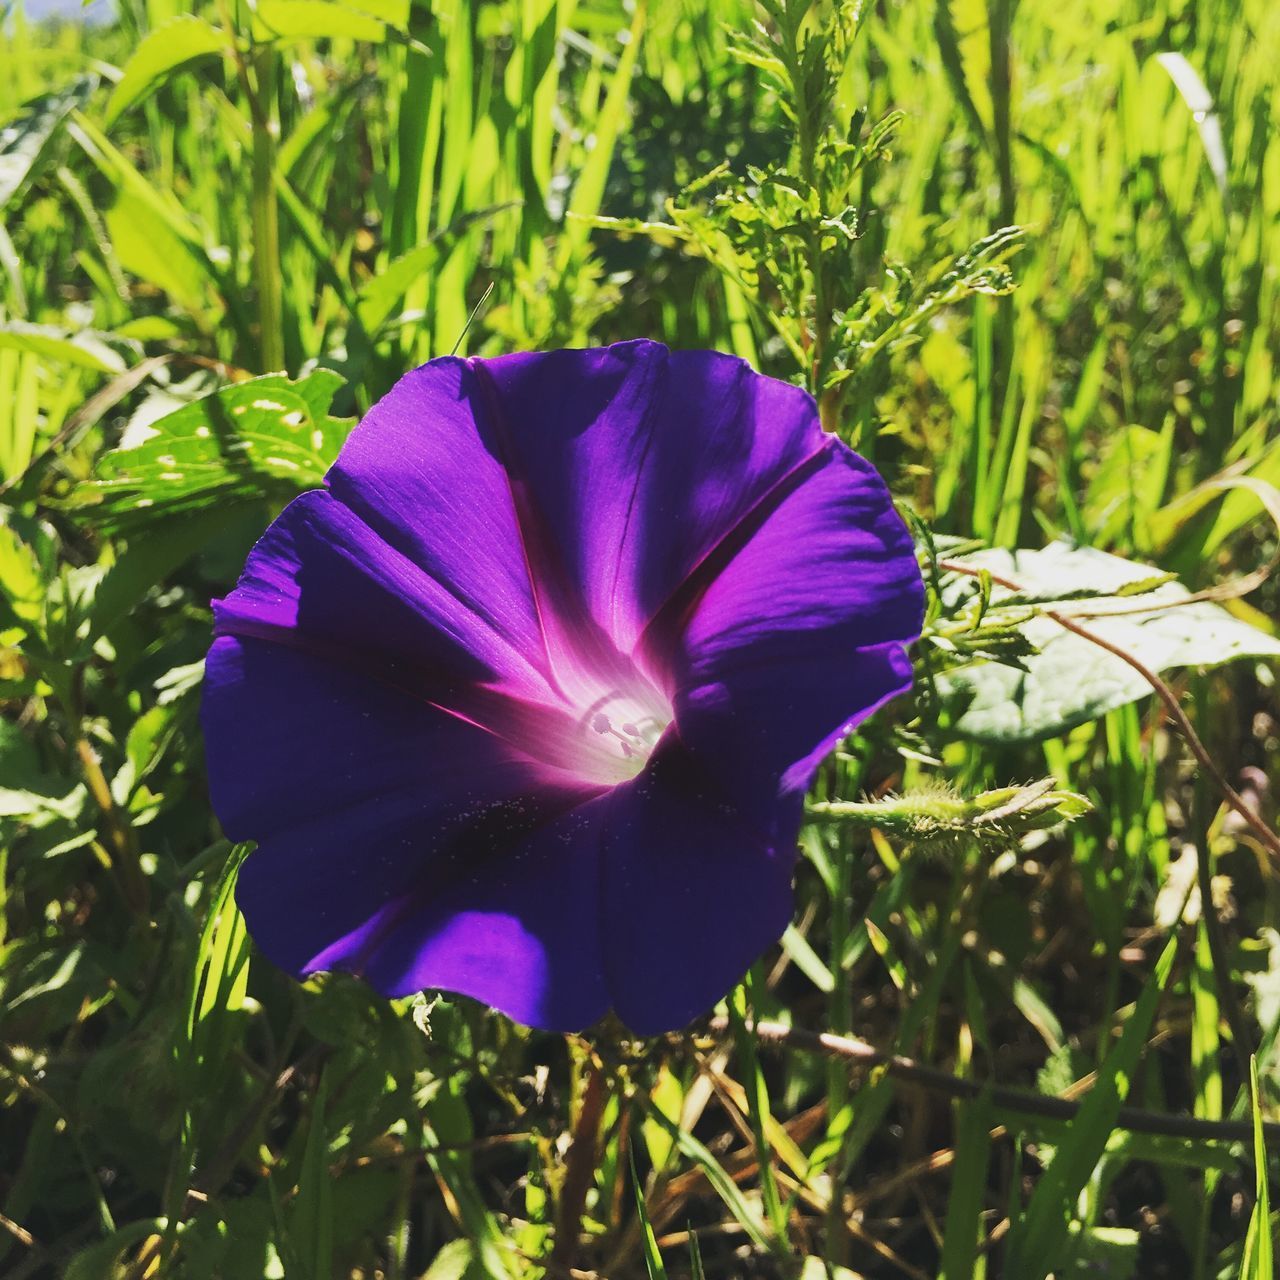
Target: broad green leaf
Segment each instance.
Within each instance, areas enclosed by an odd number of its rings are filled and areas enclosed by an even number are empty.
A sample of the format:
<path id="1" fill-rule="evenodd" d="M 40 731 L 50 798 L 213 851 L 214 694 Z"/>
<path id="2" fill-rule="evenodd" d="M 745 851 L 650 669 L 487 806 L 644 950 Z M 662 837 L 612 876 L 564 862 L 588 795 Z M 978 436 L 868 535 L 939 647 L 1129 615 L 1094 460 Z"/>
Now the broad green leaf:
<path id="1" fill-rule="evenodd" d="M 679 1078 L 664 1065 L 659 1071 L 650 1094 L 650 1105 L 657 1109 L 673 1124 L 678 1123 L 684 1102 L 684 1091 Z M 650 1119 L 645 1119 L 642 1124 L 642 1133 L 651 1163 L 656 1170 L 663 1171 L 674 1150 L 674 1142 L 669 1131 Z"/>
<path id="2" fill-rule="evenodd" d="M 102 635 L 140 603 L 148 591 L 199 551 L 225 527 L 232 513 L 226 506 L 216 506 L 195 513 L 178 522 L 160 521 L 158 527 L 145 527 L 129 539 L 127 547 L 105 575 L 95 595 L 91 615 L 91 635 Z"/>
<path id="3" fill-rule="evenodd" d="M 43 603 L 46 591 L 38 556 L 32 547 L 9 525 L 0 523 L 0 595 L 8 604 L 13 613 L 25 623 L 37 623 L 43 612 Z"/>
<path id="4" fill-rule="evenodd" d="M 182 15 L 158 26 L 144 38 L 125 65 L 122 77 L 113 90 L 106 110 L 105 121 L 108 126 L 114 123 L 121 113 L 141 100 L 161 85 L 171 75 L 198 59 L 221 53 L 229 49 L 226 37 L 202 19 L 191 15 Z"/>
<path id="5" fill-rule="evenodd" d="M 435 243 L 429 243 L 412 250 L 394 260 L 366 282 L 359 292 L 357 307 L 360 321 L 369 334 L 375 334 L 390 317 L 409 289 L 417 282 L 432 271 L 440 255 L 440 247 Z"/>
<path id="6" fill-rule="evenodd" d="M 389 26 L 402 29 L 408 27 L 411 4 L 411 0 L 349 0 L 346 6 L 384 22 Z"/>
<path id="7" fill-rule="evenodd" d="M 19 114 L 0 130 L 0 210 L 19 191 L 38 167 L 49 144 L 70 112 L 85 105 L 98 84 L 98 78 L 92 74 L 79 77 L 63 90 L 43 95 L 27 103 Z"/>
<path id="8" fill-rule="evenodd" d="M 164 290 L 178 303 L 190 310 L 201 310 L 206 303 L 205 286 L 209 275 L 206 264 L 174 230 L 167 219 L 159 216 L 152 205 L 128 190 L 123 190 L 106 214 L 106 225 L 119 262 L 128 272 Z"/>
<path id="9" fill-rule="evenodd" d="M 118 191 L 117 202 L 106 218 L 121 265 L 172 293 L 176 300 L 197 308 L 204 303 L 204 283 L 218 284 L 219 274 L 205 244 L 201 230 L 173 192 L 156 188 L 99 127 L 81 112 L 76 112 L 69 130 L 91 161 Z"/>
<path id="10" fill-rule="evenodd" d="M 1060 1268 L 1067 1248 L 1076 1200 L 1103 1155 L 1137 1068 L 1158 1003 L 1171 974 L 1177 948 L 1177 937 L 1170 937 L 1119 1039 L 1102 1064 L 1095 1083 L 1036 1186 L 1023 1217 L 1013 1226 L 1006 1263 L 1007 1274 L 1027 1280 L 1039 1280 Z"/>
<path id="11" fill-rule="evenodd" d="M 109 335 L 95 333 L 87 330 L 74 333 L 52 326 L 35 324 L 17 320 L 0 323 L 0 348 L 31 353 L 53 361 L 80 366 L 100 372 L 113 374 L 123 372 L 127 366 L 120 354 L 107 344 Z"/>
<path id="12" fill-rule="evenodd" d="M 465 1238 L 452 1241 L 444 1246 L 436 1256 L 423 1276 L 421 1280 L 475 1280 L 479 1269 L 474 1247 L 471 1241 Z"/>
<path id="13" fill-rule="evenodd" d="M 9 719 L 0 719 L 0 818 L 21 818 L 38 825 L 57 817 L 75 819 L 80 809 L 84 794 L 84 788 L 45 768 L 35 747 L 20 728 Z"/>
<path id="14" fill-rule="evenodd" d="M 255 33 L 258 39 L 325 38 L 343 37 L 368 42 L 381 42 L 386 36 L 386 25 L 357 6 L 329 2 L 329 0 L 260 0 L 255 11 Z"/>
<path id="15" fill-rule="evenodd" d="M 94 511 L 108 526 L 119 527 L 165 515 L 193 513 L 222 502 L 251 500 L 266 495 L 287 496 L 319 485 L 350 429 L 350 421 L 330 417 L 326 411 L 344 379 L 330 370 L 318 369 L 295 381 L 281 375 L 269 375 L 230 385 L 185 406 L 151 424 L 149 436 L 136 447 L 111 451 L 99 462 L 99 480 L 89 488 L 98 501 Z"/>
<path id="16" fill-rule="evenodd" d="M 1154 569 L 1095 550 L 1058 543 L 1039 551 L 987 551 L 965 558 L 965 563 L 1017 582 L 1027 597 L 1059 601 L 1073 593 L 1096 592 L 1109 594 L 1054 604 L 1064 613 L 1080 616 L 1083 626 L 1130 653 L 1156 672 L 1185 667 L 1209 667 L 1246 657 L 1280 657 L 1280 642 L 1209 602 L 1183 604 L 1189 593 L 1177 583 L 1166 583 L 1139 595 L 1125 592 L 1160 575 Z M 1024 659 L 1026 671 L 988 661 L 961 666 L 938 678 L 940 692 L 957 707 L 956 729 L 964 736 L 992 742 L 1029 742 L 1051 737 L 1152 693 L 1149 683 L 1125 661 L 1039 615 L 1021 627 L 1039 651 Z M 1003 591 L 997 588 L 992 600 L 998 605 Z"/>

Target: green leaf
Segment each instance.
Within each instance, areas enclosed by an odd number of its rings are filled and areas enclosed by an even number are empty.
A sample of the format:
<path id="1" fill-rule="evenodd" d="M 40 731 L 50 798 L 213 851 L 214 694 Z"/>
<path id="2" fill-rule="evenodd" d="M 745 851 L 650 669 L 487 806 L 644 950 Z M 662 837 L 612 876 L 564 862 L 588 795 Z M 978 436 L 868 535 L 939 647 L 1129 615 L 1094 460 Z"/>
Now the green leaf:
<path id="1" fill-rule="evenodd" d="M 105 1276 L 115 1275 L 124 1255 L 129 1248 L 138 1244 L 164 1227 L 163 1219 L 141 1219 L 129 1223 L 113 1233 L 107 1238 L 78 1251 L 69 1259 L 63 1272 L 64 1280 L 101 1280 Z"/>
<path id="2" fill-rule="evenodd" d="M 1141 1239 L 1139 1232 L 1134 1229 L 1092 1226 L 1086 1228 L 1073 1223 L 1070 1251 L 1074 1260 L 1072 1269 L 1064 1273 L 1064 1280 L 1077 1276 L 1081 1280 L 1131 1280 L 1137 1269 Z"/>
<path id="3" fill-rule="evenodd" d="M 50 143 L 71 111 L 85 105 L 98 83 L 97 76 L 85 75 L 79 77 L 63 90 L 43 95 L 28 102 L 19 114 L 0 131 L 0 210 L 20 190 L 38 168 Z"/>
<path id="4" fill-rule="evenodd" d="M 708 1181 L 752 1241 L 761 1250 L 768 1251 L 770 1247 L 769 1239 L 759 1213 L 747 1199 L 729 1174 L 704 1144 L 654 1107 L 646 1105 L 646 1116 L 667 1132 L 683 1155 L 701 1167 Z"/>
<path id="5" fill-rule="evenodd" d="M 319 485 L 350 429 L 350 421 L 330 417 L 326 411 L 344 380 L 331 370 L 317 369 L 297 380 L 274 374 L 227 386 L 152 423 L 150 436 L 136 447 L 111 451 L 100 461 L 98 482 L 89 488 L 98 501 L 93 513 L 111 527 L 122 527 L 162 515 L 189 514 L 219 503 L 249 500 L 269 495 L 288 496 Z"/>
<path id="6" fill-rule="evenodd" d="M 636 1205 L 637 1220 L 640 1226 L 642 1246 L 647 1273 L 650 1280 L 666 1280 L 667 1274 L 647 1210 L 645 1199 L 635 1167 L 633 1152 L 629 1152 L 631 1181 Z"/>
<path id="7" fill-rule="evenodd" d="M 260 0 L 255 11 L 255 37 L 263 40 L 305 38 L 330 38 L 341 37 L 376 43 L 385 40 L 386 27 L 383 22 L 359 10 L 362 6 L 353 7 L 324 0 Z"/>
<path id="8" fill-rule="evenodd" d="M 78 815 L 84 794 L 83 787 L 45 768 L 35 747 L 18 725 L 7 719 L 0 719 L 0 818 L 22 818 L 33 825 L 41 825 L 56 817 L 73 819 Z"/>
<path id="9" fill-rule="evenodd" d="M 50 360 L 87 368 L 100 372 L 114 374 L 123 372 L 127 366 L 120 354 L 107 345 L 108 336 L 88 331 L 73 333 L 51 326 L 35 324 L 17 320 L 0 323 L 0 348 L 32 353 Z"/>
<path id="10" fill-rule="evenodd" d="M 203 548 L 227 524 L 232 512 L 222 505 L 190 515 L 181 521 L 162 521 L 159 528 L 148 528 L 130 541 L 128 546 L 107 572 L 96 592 L 91 613 L 91 635 L 102 635 L 138 605 L 149 590 Z"/>
<path id="11" fill-rule="evenodd" d="M 130 273 L 162 289 L 188 310 L 202 310 L 206 302 L 205 287 L 209 274 L 207 266 L 173 228 L 168 219 L 159 215 L 152 204 L 128 190 L 122 190 L 113 206 L 106 212 L 105 221 L 120 264 Z"/>
<path id="12" fill-rule="evenodd" d="M 1189 593 L 1178 584 L 1168 582 L 1138 596 L 1131 589 L 1152 580 L 1154 569 L 1095 550 L 1057 543 L 1039 551 L 988 551 L 965 558 L 965 563 L 1017 582 L 1028 599 L 1060 599 L 1075 592 L 1110 593 L 1057 606 L 1064 613 L 1080 616 L 1082 626 L 1129 652 L 1155 672 L 1184 667 L 1210 667 L 1245 657 L 1280 657 L 1280 641 L 1237 619 L 1217 605 L 1206 602 L 1183 604 Z M 1018 627 L 1038 651 L 1023 659 L 1025 671 L 988 661 L 960 666 L 940 676 L 937 683 L 944 698 L 960 708 L 955 727 L 964 736 L 985 741 L 1010 743 L 1036 741 L 1051 737 L 1152 693 L 1149 683 L 1122 659 L 1040 615 Z M 998 607 L 1003 592 L 997 587 L 992 602 Z"/>
<path id="13" fill-rule="evenodd" d="M 350 0 L 346 7 L 350 8 L 371 16 L 385 23 L 389 26 L 403 29 L 408 27 L 411 5 L 411 0 Z"/>
<path id="14" fill-rule="evenodd" d="M 168 77 L 198 59 L 221 53 L 228 49 L 226 37 L 202 19 L 189 14 L 174 18 L 153 29 L 138 46 L 124 68 L 122 77 L 113 90 L 105 113 L 105 122 L 109 127 L 125 111 L 162 85 Z"/>
<path id="15" fill-rule="evenodd" d="M 328 1091 L 328 1071 L 322 1071 L 313 1101 L 298 1184 L 290 1222 L 289 1241 L 301 1264 L 301 1274 L 311 1280 L 325 1280 L 334 1274 L 333 1235 L 333 1182 L 329 1170 L 329 1145 L 325 1115 Z"/>
<path id="16" fill-rule="evenodd" d="M 956 1159 L 952 1182 L 953 1191 L 948 1206 L 938 1280 L 969 1280 L 975 1273 L 991 1143 L 990 1130 L 993 1124 L 990 1094 L 985 1092 L 971 1102 L 959 1105 L 956 1140 Z"/>
<path id="17" fill-rule="evenodd" d="M 567 218 L 560 251 L 560 269 L 564 271 L 574 254 L 584 247 L 590 232 L 590 218 L 599 212 L 617 139 L 623 127 L 634 72 L 646 20 L 646 5 L 637 5 L 622 54 L 612 77 L 605 103 L 595 123 L 595 144 L 578 176 L 568 203 Z"/>
<path id="18" fill-rule="evenodd" d="M 1061 1265 L 1071 1231 L 1073 1205 L 1104 1154 L 1139 1061 L 1158 1003 L 1171 974 L 1177 948 L 1176 936 L 1169 939 L 1116 1045 L 1112 1048 L 1098 1072 L 1097 1080 L 1035 1189 L 1026 1210 L 1012 1231 L 1006 1263 L 1006 1273 L 1028 1280 L 1040 1280 Z"/>
<path id="19" fill-rule="evenodd" d="M 368 334 L 375 334 L 387 320 L 411 287 L 434 268 L 440 255 L 440 247 L 433 242 L 418 247 L 397 258 L 371 278 L 359 291 L 357 307 L 359 319 Z"/>
<path id="20" fill-rule="evenodd" d="M 1256 1197 L 1247 1232 L 1239 1280 L 1274 1280 L 1272 1227 L 1270 1219 L 1267 1160 L 1268 1156 L 1264 1135 L 1258 1079 L 1257 1060 L 1254 1056 L 1251 1060 L 1251 1107 L 1254 1131 L 1254 1155 L 1256 1170 Z"/>
<path id="21" fill-rule="evenodd" d="M 35 623 L 41 618 L 46 590 L 39 559 L 34 549 L 9 525 L 0 523 L 0 598 L 7 602 L 12 613 L 24 623 Z"/>

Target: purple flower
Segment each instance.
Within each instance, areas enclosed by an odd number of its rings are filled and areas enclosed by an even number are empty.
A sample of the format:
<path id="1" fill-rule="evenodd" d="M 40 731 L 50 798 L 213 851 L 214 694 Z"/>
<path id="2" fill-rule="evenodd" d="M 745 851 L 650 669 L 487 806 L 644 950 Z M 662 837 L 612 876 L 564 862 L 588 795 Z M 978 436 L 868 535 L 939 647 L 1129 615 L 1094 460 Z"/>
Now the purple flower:
<path id="1" fill-rule="evenodd" d="M 212 800 L 229 838 L 259 843 L 241 870 L 237 898 L 260 949 L 287 971 L 350 970 L 390 996 L 436 987 L 468 994 L 536 1027 L 579 1030 L 612 1010 L 640 1035 L 680 1026 L 711 1006 L 787 925 L 803 795 L 819 762 L 848 729 L 911 684 L 906 647 L 920 632 L 923 590 L 910 539 L 873 467 L 820 429 L 811 398 L 726 356 L 637 341 L 600 349 L 434 361 L 406 375 L 355 429 L 321 489 L 299 496 L 265 532 L 231 595 L 216 604 L 203 713 Z"/>

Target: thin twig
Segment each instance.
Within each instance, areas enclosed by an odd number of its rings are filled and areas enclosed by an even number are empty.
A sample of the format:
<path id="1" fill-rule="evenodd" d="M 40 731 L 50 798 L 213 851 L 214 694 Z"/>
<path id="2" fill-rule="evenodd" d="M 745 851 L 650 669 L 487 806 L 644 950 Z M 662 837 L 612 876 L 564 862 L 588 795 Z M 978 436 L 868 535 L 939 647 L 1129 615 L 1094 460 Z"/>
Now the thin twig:
<path id="1" fill-rule="evenodd" d="M 1269 850 L 1280 867 L 1280 838 L 1229 783 L 1215 762 L 1180 705 L 1176 696 L 1161 677 L 1128 651 L 1076 622 L 1073 618 L 1056 610 L 1044 609 L 1042 614 L 1066 629 L 1119 658 L 1142 676 L 1158 696 L 1186 741 L 1197 761 L 1231 808 L 1238 814 Z M 939 561 L 939 567 L 945 570 L 976 577 L 988 570 L 952 561 Z M 1014 591 L 1021 591 L 1019 583 L 995 574 L 990 574 L 991 581 Z"/>
<path id="2" fill-rule="evenodd" d="M 1069 1121 L 1079 1114 L 1081 1103 L 1068 1099 L 964 1078 L 879 1049 L 865 1041 L 852 1037 L 815 1032 L 775 1022 L 756 1022 L 755 1033 L 762 1044 L 813 1052 L 873 1067 L 883 1067 L 891 1078 L 955 1098 L 973 1099 L 987 1092 L 996 1107 L 1027 1115 Z M 1123 1106 L 1117 1114 L 1116 1127 L 1130 1132 L 1203 1141 L 1249 1142 L 1254 1134 L 1251 1121 L 1214 1121 Z M 718 1036 L 731 1030 L 728 1018 L 713 1018 L 709 1029 Z M 1271 1140 L 1280 1142 L 1280 1123 L 1264 1122 L 1264 1131 Z"/>

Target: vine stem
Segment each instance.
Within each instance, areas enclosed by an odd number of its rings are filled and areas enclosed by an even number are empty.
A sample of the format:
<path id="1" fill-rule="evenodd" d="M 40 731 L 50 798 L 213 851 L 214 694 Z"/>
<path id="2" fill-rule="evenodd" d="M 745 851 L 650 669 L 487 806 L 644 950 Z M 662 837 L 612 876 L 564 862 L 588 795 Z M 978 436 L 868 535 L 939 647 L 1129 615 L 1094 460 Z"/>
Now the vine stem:
<path id="1" fill-rule="evenodd" d="M 565 1176 L 560 1196 L 555 1231 L 555 1240 L 550 1261 L 560 1268 L 571 1269 L 576 1257 L 586 1199 L 595 1174 L 598 1137 L 608 1094 L 604 1070 L 599 1060 L 593 1056 L 565 1162 Z"/>
<path id="2" fill-rule="evenodd" d="M 1280 867 L 1280 838 L 1230 784 L 1220 770 L 1194 728 L 1175 695 L 1163 679 L 1132 654 L 1057 610 L 1043 609 L 1042 613 L 1067 630 L 1114 655 L 1140 674 L 1158 696 L 1187 743 L 1200 766 L 1228 804 L 1259 838 Z M 937 565 L 945 570 L 975 577 L 987 572 L 992 582 L 1014 591 L 1023 589 L 1015 581 L 976 567 L 968 566 L 953 560 L 940 560 Z"/>
<path id="3" fill-rule="evenodd" d="M 776 1022 L 756 1022 L 753 1030 L 760 1044 L 772 1047 L 797 1049 L 871 1067 L 882 1067 L 891 1078 L 954 1098 L 973 1099 L 987 1093 L 995 1107 L 1024 1114 L 1069 1121 L 1079 1114 L 1081 1103 L 1070 1099 L 959 1077 L 897 1054 L 886 1052 L 856 1037 L 807 1030 Z M 1254 1133 L 1252 1121 L 1217 1121 L 1121 1106 L 1115 1122 L 1117 1127 L 1134 1133 L 1213 1141 L 1250 1142 Z M 731 1030 L 728 1018 L 718 1017 L 710 1020 L 709 1030 L 718 1036 Z M 1264 1131 L 1271 1140 L 1280 1140 L 1280 1123 L 1264 1121 Z"/>

